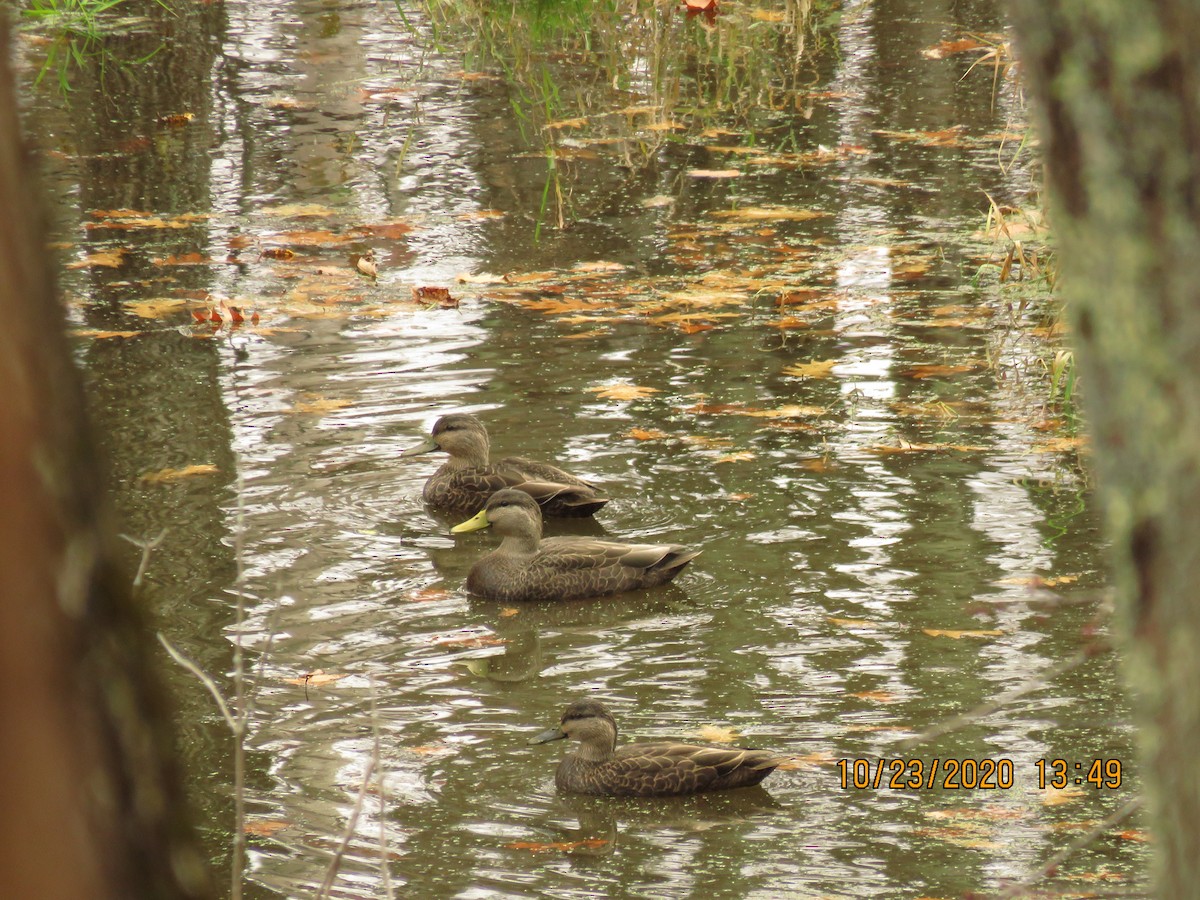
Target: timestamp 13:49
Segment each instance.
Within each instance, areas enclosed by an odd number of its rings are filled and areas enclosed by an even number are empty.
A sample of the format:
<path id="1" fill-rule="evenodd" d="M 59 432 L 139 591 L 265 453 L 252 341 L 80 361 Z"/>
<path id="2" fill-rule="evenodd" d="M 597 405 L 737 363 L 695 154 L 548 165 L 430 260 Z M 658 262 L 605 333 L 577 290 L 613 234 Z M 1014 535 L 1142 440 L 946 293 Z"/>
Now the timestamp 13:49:
<path id="1" fill-rule="evenodd" d="M 1081 762 L 1073 762 L 1059 758 L 1054 759 L 1039 759 L 1034 764 L 1038 774 L 1039 789 L 1048 788 L 1062 789 L 1072 784 L 1077 786 L 1090 785 L 1098 789 L 1103 788 L 1115 789 L 1120 788 L 1122 781 L 1122 764 L 1120 759 L 1097 759 Z"/>

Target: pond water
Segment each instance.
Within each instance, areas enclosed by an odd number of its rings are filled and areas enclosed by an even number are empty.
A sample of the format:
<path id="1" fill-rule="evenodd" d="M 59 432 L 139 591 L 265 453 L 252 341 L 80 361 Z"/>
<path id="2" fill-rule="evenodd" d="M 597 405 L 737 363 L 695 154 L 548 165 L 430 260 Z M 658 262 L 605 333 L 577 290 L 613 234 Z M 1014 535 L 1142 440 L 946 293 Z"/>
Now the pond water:
<path id="1" fill-rule="evenodd" d="M 985 54 L 1006 35 L 994 2 L 727 3 L 712 22 L 668 7 L 596 4 L 586 21 L 546 3 L 543 18 L 455 17 L 439 4 L 229 0 L 166 12 L 145 3 L 61 95 L 51 75 L 34 87 L 46 32 L 20 35 L 27 126 L 41 162 L 72 323 L 124 533 L 146 540 L 164 532 L 139 591 L 159 630 L 232 693 L 234 643 L 246 647 L 248 895 L 313 897 L 346 838 L 331 897 L 950 897 L 1023 879 L 1138 792 L 1127 707 L 1112 654 L 1072 663 L 1106 621 L 1104 551 L 1073 417 L 1054 399 L 1055 313 L 1032 258 L 998 278 L 1012 242 L 988 230 L 988 205 L 1032 207 L 1037 185 L 1018 88 Z M 462 586 L 471 564 L 496 543 L 488 532 L 457 536 L 419 498 L 437 457 L 398 458 L 448 411 L 473 412 L 488 424 L 495 452 L 553 460 L 599 484 L 614 500 L 590 522 L 548 522 L 547 531 L 690 545 L 704 552 L 668 587 L 591 601 L 511 607 L 470 597 Z M 581 800 L 556 794 L 552 778 L 563 744 L 529 745 L 572 698 L 603 699 L 627 736 L 764 746 L 797 756 L 759 788 L 672 801 Z M 181 750 L 214 868 L 227 875 L 234 827 L 232 741 L 202 685 L 163 658 L 180 713 Z M 840 760 L 886 760 L 1011 760 L 1012 786 L 985 790 L 843 786 Z M 1041 885 L 1054 893 L 1143 888 L 1147 849 L 1135 819 L 1094 840 Z M 941 736 L 907 748 L 904 739 L 1020 688 L 1026 690 Z M 1083 764 L 1061 791 L 1039 786 L 1038 760 Z M 1098 788 L 1082 777 L 1093 760 L 1121 760 L 1121 786 Z M 1008 212 L 1010 235 L 1028 248 L 1041 239 L 1020 212 Z M 458 306 L 415 303 L 413 287 L 448 287 Z M 112 61 L 156 51 L 130 70 Z M 378 279 L 356 269 L 370 250 Z"/>

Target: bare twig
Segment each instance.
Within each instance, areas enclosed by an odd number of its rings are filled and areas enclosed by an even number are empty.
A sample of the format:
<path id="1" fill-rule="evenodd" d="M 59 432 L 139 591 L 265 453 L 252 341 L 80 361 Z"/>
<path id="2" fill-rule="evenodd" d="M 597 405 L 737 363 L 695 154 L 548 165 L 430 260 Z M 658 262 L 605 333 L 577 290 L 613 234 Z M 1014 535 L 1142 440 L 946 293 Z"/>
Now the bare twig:
<path id="1" fill-rule="evenodd" d="M 322 884 L 316 895 L 316 900 L 326 898 L 336 878 L 342 860 L 353 836 L 359 819 L 370 784 L 370 780 L 375 768 L 376 760 L 373 755 L 368 761 L 363 773 L 362 782 L 351 814 L 347 821 L 341 841 L 331 860 Z"/>
<path id="2" fill-rule="evenodd" d="M 1014 688 L 968 711 L 940 722 L 925 731 L 901 741 L 897 745 L 899 750 L 906 751 L 918 745 L 929 742 L 967 726 L 988 716 L 1025 695 L 1044 688 L 1050 681 L 1082 665 L 1093 657 L 1111 649 L 1108 644 L 1098 641 Z"/>
<path id="3" fill-rule="evenodd" d="M 1138 797 L 1128 801 L 1116 811 L 1098 823 L 1090 830 L 1054 854 L 1039 869 L 1020 881 L 1010 885 L 1001 892 L 994 896 L 994 900 L 1010 900 L 1027 894 L 1037 883 L 1054 874 L 1055 870 L 1072 855 L 1086 847 L 1141 808 L 1143 799 Z"/>
<path id="4" fill-rule="evenodd" d="M 167 529 L 163 528 L 155 538 L 147 540 L 143 540 L 124 534 L 119 535 L 142 550 L 142 555 L 135 575 L 132 584 L 134 588 L 140 587 L 150 559 L 151 552 L 160 546 L 167 533 Z"/>
<path id="5" fill-rule="evenodd" d="M 160 631 L 157 635 L 159 641 L 174 660 L 191 673 L 207 688 L 214 699 L 224 720 L 235 736 L 239 735 L 240 722 L 232 713 L 214 680 L 195 663 L 183 655 Z"/>

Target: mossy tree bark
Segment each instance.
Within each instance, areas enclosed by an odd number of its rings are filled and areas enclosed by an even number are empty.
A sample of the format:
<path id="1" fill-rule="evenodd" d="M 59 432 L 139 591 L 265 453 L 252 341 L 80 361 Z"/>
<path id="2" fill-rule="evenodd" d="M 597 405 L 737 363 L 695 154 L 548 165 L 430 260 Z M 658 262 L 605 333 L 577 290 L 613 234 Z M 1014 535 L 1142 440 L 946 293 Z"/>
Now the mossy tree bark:
<path id="1" fill-rule="evenodd" d="M 0 896 L 28 898 L 200 897 L 208 894 L 204 869 L 187 828 L 174 767 L 172 737 L 150 661 L 151 637 L 131 603 L 126 577 L 114 571 L 97 464 L 84 427 L 83 399 L 64 334 L 62 311 L 53 288 L 38 207 L 30 187 L 30 167 L 21 149 L 5 16 L 0 16 L 0 207 L 7 219 L 0 233 L 0 517 L 0 719 L 5 737 L 0 743 Z"/>
<path id="2" fill-rule="evenodd" d="M 1052 223 L 1060 248 L 1063 294 L 1071 314 L 1086 411 L 1114 554 L 1120 632 L 1125 639 L 1143 749 L 1144 779 L 1159 863 L 1157 877 L 1161 897 L 1193 897 L 1200 893 L 1200 770 L 1194 755 L 1200 740 L 1200 3 L 1195 0 L 1013 0 L 1023 80 L 1033 99 L 1046 164 Z"/>

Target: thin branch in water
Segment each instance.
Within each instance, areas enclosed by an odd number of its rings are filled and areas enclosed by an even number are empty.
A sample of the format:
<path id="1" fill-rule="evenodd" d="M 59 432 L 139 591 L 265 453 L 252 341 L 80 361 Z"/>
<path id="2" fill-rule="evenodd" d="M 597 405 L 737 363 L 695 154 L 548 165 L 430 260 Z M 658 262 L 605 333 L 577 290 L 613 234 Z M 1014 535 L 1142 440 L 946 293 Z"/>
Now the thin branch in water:
<path id="1" fill-rule="evenodd" d="M 998 711 L 1019 698 L 1046 687 L 1050 681 L 1082 665 L 1093 657 L 1110 650 L 1111 646 L 1104 642 L 1096 642 L 1014 688 L 966 712 L 945 720 L 923 732 L 898 742 L 897 749 L 903 752 L 921 744 L 927 743 L 972 724 Z"/>
<path id="2" fill-rule="evenodd" d="M 379 809 L 378 813 L 379 827 L 379 845 L 380 867 L 384 890 L 387 900 L 393 900 L 394 894 L 390 879 L 390 870 L 388 856 L 387 831 L 387 812 L 386 773 L 381 772 L 378 783 Z M 377 769 L 382 757 L 380 728 L 376 702 L 375 679 L 373 675 L 369 677 L 369 695 L 373 740 L 372 759 Z"/>
<path id="3" fill-rule="evenodd" d="M 1055 870 L 1070 857 L 1086 847 L 1141 808 L 1143 798 L 1137 797 L 1128 801 L 1116 811 L 1098 823 L 1090 830 L 1051 856 L 1042 867 L 1019 882 L 1010 885 L 1000 893 L 994 896 L 994 900 L 1009 900 L 1026 895 L 1037 883 L 1054 874 Z"/>
<path id="4" fill-rule="evenodd" d="M 239 737 L 240 722 L 232 713 L 214 680 L 195 663 L 183 655 L 160 631 L 156 636 L 168 653 L 175 661 L 192 674 L 207 688 L 217 704 L 221 715 L 235 737 Z"/>
<path id="5" fill-rule="evenodd" d="M 369 759 L 363 774 L 362 781 L 354 806 L 343 833 L 342 839 L 332 858 L 321 886 L 316 895 L 316 900 L 328 897 L 331 888 L 336 878 L 342 860 L 353 836 L 359 819 L 370 784 L 370 779 L 375 769 L 376 760 L 373 754 Z"/>
<path id="6" fill-rule="evenodd" d="M 142 554 L 132 585 L 135 589 L 141 586 L 143 578 L 149 563 L 151 552 L 160 546 L 166 535 L 168 529 L 164 527 L 155 538 L 148 540 L 142 540 L 122 533 L 120 537 L 128 541 L 141 549 Z"/>

